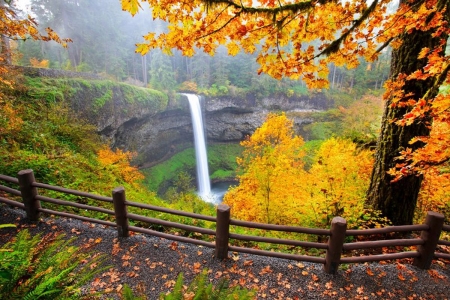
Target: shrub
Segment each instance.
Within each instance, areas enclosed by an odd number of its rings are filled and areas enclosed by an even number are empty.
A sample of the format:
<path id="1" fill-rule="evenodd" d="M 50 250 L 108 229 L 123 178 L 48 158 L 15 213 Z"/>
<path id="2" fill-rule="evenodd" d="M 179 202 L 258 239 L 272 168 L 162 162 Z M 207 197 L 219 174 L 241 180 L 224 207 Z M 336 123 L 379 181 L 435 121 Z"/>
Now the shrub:
<path id="1" fill-rule="evenodd" d="M 63 234 L 49 234 L 44 236 L 38 235 L 31 237 L 27 229 L 19 232 L 14 240 L 0 247 L 0 299 L 79 299 L 81 295 L 81 287 L 95 276 L 106 268 L 98 267 L 103 261 L 103 257 L 99 255 L 93 255 L 81 247 L 72 246 L 73 239 L 65 240 Z"/>

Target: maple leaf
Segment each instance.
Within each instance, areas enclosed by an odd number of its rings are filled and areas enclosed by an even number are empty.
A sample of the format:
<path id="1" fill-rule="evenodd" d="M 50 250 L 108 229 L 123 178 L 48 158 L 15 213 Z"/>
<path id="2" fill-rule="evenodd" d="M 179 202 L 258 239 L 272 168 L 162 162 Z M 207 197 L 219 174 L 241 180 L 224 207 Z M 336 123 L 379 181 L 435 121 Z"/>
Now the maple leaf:
<path id="1" fill-rule="evenodd" d="M 130 260 L 132 257 L 130 255 L 126 254 L 122 256 L 122 259 L 125 260 Z"/>
<path id="2" fill-rule="evenodd" d="M 428 274 L 432 277 L 438 279 L 444 279 L 445 277 L 445 276 L 441 274 L 436 270 L 430 269 L 429 271 L 428 269 Z"/>
<path id="3" fill-rule="evenodd" d="M 271 273 L 274 271 L 272 270 L 271 269 L 270 265 L 268 265 L 264 267 L 259 274 L 262 275 L 266 274 Z"/>
<path id="4" fill-rule="evenodd" d="M 366 273 L 370 276 L 374 276 L 374 274 L 370 268 L 366 268 Z"/>
<path id="5" fill-rule="evenodd" d="M 299 262 L 299 263 L 296 264 L 297 267 L 301 269 L 305 268 L 304 264 L 303 264 Z"/>
<path id="6" fill-rule="evenodd" d="M 245 260 L 244 262 L 244 266 L 252 266 L 253 264 L 253 260 Z"/>
<path id="7" fill-rule="evenodd" d="M 170 249 L 174 251 L 177 250 L 178 246 L 178 243 L 176 242 L 172 242 L 169 246 Z"/>
<path id="8" fill-rule="evenodd" d="M 193 269 L 194 273 L 198 273 L 201 272 L 201 264 L 198 262 L 197 262 L 193 264 Z"/>
<path id="9" fill-rule="evenodd" d="M 365 287 L 361 286 L 356 289 L 356 290 L 358 294 L 363 294 L 364 292 L 364 288 Z"/>
<path id="10" fill-rule="evenodd" d="M 133 16 L 138 12 L 141 7 L 139 1 L 140 0 L 121 0 L 122 8 L 122 9 L 127 11 L 131 13 Z"/>
<path id="11" fill-rule="evenodd" d="M 120 247 L 119 243 L 115 243 L 113 244 L 112 255 L 115 255 L 121 250 Z"/>

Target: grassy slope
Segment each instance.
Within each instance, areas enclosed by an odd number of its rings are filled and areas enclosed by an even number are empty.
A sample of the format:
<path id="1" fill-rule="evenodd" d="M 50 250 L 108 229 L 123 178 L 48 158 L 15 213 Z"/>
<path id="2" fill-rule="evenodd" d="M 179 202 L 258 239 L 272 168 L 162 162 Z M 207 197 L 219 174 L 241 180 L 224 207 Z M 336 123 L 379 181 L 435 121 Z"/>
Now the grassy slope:
<path id="1" fill-rule="evenodd" d="M 145 184 L 150 190 L 157 191 L 163 186 L 176 180 L 177 173 L 184 172 L 195 175 L 195 168 L 196 164 L 195 159 L 195 153 L 193 148 L 190 148 L 178 153 L 168 160 L 151 168 L 142 170 L 146 177 Z M 240 155 L 242 148 L 239 144 L 216 144 L 214 145 L 208 145 L 208 161 L 211 180 L 224 180 L 234 178 L 236 174 L 235 172 L 237 167 L 236 161 L 236 157 Z"/>
<path id="2" fill-rule="evenodd" d="M 92 100 L 82 99 L 98 111 L 113 98 L 105 98 L 111 94 L 113 89 L 120 89 L 127 103 L 143 102 L 156 108 L 163 108 L 167 103 L 167 97 L 160 92 L 129 86 L 108 81 L 88 81 L 80 79 L 29 78 L 25 77 L 16 85 L 14 90 L 3 89 L 4 96 L 0 103 L 2 107 L 0 114 L 0 174 L 16 177 L 19 170 L 33 168 L 37 181 L 93 193 L 109 196 L 113 187 L 124 186 L 127 191 L 127 195 L 131 200 L 159 205 L 165 204 L 146 189 L 138 182 L 128 182 L 115 165 L 105 166 L 98 159 L 98 150 L 104 147 L 96 133 L 96 129 L 86 121 L 79 118 L 70 108 L 69 102 L 84 96 L 89 93 Z M 69 200 L 87 201 L 74 196 L 66 195 L 58 195 L 50 192 L 49 195 Z"/>

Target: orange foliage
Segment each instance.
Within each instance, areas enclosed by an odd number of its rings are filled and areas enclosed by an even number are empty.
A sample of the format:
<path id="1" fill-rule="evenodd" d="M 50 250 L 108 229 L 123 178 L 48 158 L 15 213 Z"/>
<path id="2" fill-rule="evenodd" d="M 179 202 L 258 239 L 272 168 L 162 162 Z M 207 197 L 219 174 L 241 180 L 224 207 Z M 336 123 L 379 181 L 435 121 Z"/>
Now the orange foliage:
<path id="1" fill-rule="evenodd" d="M 424 173 L 424 178 L 418 200 L 415 217 L 417 222 L 422 222 L 427 212 L 432 211 L 439 212 L 445 215 L 447 218 L 450 217 L 450 166 L 447 165 L 442 167 L 429 167 Z"/>
<path id="2" fill-rule="evenodd" d="M 198 91 L 197 84 L 195 82 L 189 81 L 185 81 L 180 85 L 179 90 L 184 91 L 194 92 L 194 93 Z"/>
<path id="3" fill-rule="evenodd" d="M 39 61 L 38 59 L 34 58 L 30 58 L 30 62 L 32 67 L 41 68 L 48 68 L 49 66 L 49 60 L 43 59 L 45 60 Z"/>
<path id="4" fill-rule="evenodd" d="M 45 28 L 46 36 L 39 31 L 37 22 L 30 15 L 26 18 L 21 19 L 16 12 L 16 9 L 12 7 L 5 1 L 0 1 L 0 32 L 2 44 L 5 43 L 10 43 L 10 40 L 19 39 L 25 40 L 30 38 L 35 40 L 50 41 L 54 41 L 60 44 L 64 47 L 67 47 L 67 43 L 72 41 L 69 39 L 62 39 L 50 28 Z M 7 79 L 4 75 L 9 72 L 7 65 L 11 63 L 10 60 L 12 56 L 8 48 L 12 49 L 11 45 L 0 45 L 0 48 L 5 47 L 7 50 L 2 49 L 2 52 L 0 56 L 0 85 L 4 85 L 12 88 L 13 81 Z M 4 97 L 0 92 L 0 100 Z"/>
<path id="5" fill-rule="evenodd" d="M 7 102 L 3 103 L 0 100 L 0 135 L 13 135 L 21 129 L 21 125 L 23 124 L 23 120 L 20 118 L 19 114 L 11 104 Z"/>
<path id="6" fill-rule="evenodd" d="M 301 79 L 311 88 L 328 87 L 328 65 L 355 67 L 359 64 L 359 56 L 373 62 L 388 45 L 396 49 L 414 32 L 423 32 L 431 35 L 437 41 L 431 49 L 427 43 L 416 59 L 408 53 L 397 53 L 400 57 L 405 56 L 409 65 L 422 65 L 419 61 L 426 60 L 425 66 L 408 74 L 398 74 L 386 83 L 386 97 L 394 111 L 406 108 L 404 117 L 392 121 L 401 126 L 407 126 L 417 122 L 424 122 L 431 127 L 430 116 L 435 123 L 449 123 L 450 96 L 436 96 L 437 89 L 444 84 L 450 84 L 450 56 L 445 50 L 450 31 L 449 20 L 450 2 L 446 0 L 400 1 L 399 9 L 391 13 L 392 0 L 313 1 L 295 0 L 243 0 L 239 1 L 225 0 L 196 0 L 190 1 L 168 0 L 122 0 L 122 8 L 134 15 L 141 9 L 140 3 L 147 3 L 152 9 L 152 17 L 168 22 L 168 31 L 160 33 L 151 32 L 144 36 L 144 41 L 137 45 L 136 52 L 144 54 L 157 47 L 169 55 L 174 48 L 180 50 L 183 55 L 192 56 L 198 48 L 213 55 L 220 45 L 227 47 L 229 55 L 235 55 L 240 51 L 257 54 L 257 61 L 260 66 L 259 73 L 263 72 L 277 79 L 288 77 L 295 80 Z M 421 141 L 431 145 L 413 154 L 411 149 L 404 149 L 399 158 L 403 161 L 390 171 L 396 181 L 405 176 L 423 172 L 428 166 L 447 162 L 450 158 L 441 156 L 450 145 L 441 142 L 446 139 L 434 128 L 434 137 L 418 137 Z M 432 81 L 434 86 L 425 91 L 418 91 L 418 95 L 410 95 L 403 87 L 425 79 Z M 442 143 L 441 153 L 432 145 Z M 390 152 L 400 149 L 381 149 Z M 431 141 L 436 138 L 436 143 Z"/>
<path id="7" fill-rule="evenodd" d="M 152 9 L 153 19 L 160 19 L 168 23 L 168 32 L 160 33 L 151 32 L 144 36 L 144 42 L 137 45 L 136 52 L 145 54 L 152 49 L 159 48 L 164 52 L 170 54 L 173 49 L 181 50 L 184 56 L 192 56 L 198 48 L 213 56 L 219 45 L 227 47 L 229 55 L 235 55 L 241 51 L 248 53 L 258 52 L 257 62 L 261 65 L 260 71 L 278 79 L 288 77 L 305 81 L 309 87 L 321 88 L 328 86 L 329 63 L 350 68 L 358 66 L 358 56 L 374 61 L 378 57 L 381 45 L 382 49 L 389 44 L 396 48 L 400 45 L 405 34 L 413 30 L 434 30 L 437 36 L 444 36 L 448 29 L 445 17 L 445 0 L 435 0 L 417 1 L 418 7 L 413 9 L 408 5 L 402 4 L 396 13 L 386 13 L 393 0 L 379 0 L 370 2 L 363 0 L 344 1 L 262 0 L 258 1 L 204 0 L 185 1 L 173 0 L 122 0 L 122 8 L 134 15 L 141 9 L 140 3 L 147 3 Z"/>
<path id="8" fill-rule="evenodd" d="M 115 173 L 126 182 L 131 184 L 136 182 L 144 178 L 144 177 L 139 171 L 136 167 L 130 166 L 130 161 L 136 154 L 131 152 L 125 151 L 125 152 L 119 149 L 113 151 L 108 147 L 106 146 L 98 151 L 98 158 L 99 162 L 110 170 L 110 171 Z"/>
<path id="9" fill-rule="evenodd" d="M 434 121 L 430 137 L 426 139 L 427 143 L 426 146 L 414 152 L 408 154 L 404 153 L 409 165 L 399 167 L 400 172 L 405 169 L 409 172 L 416 172 L 423 174 L 424 178 L 418 200 L 416 215 L 417 221 L 422 221 L 422 217 L 429 211 L 435 211 L 443 213 L 446 217 L 450 217 L 450 150 L 448 146 L 450 143 L 450 124 L 439 119 Z M 440 114 L 441 118 L 444 114 Z"/>

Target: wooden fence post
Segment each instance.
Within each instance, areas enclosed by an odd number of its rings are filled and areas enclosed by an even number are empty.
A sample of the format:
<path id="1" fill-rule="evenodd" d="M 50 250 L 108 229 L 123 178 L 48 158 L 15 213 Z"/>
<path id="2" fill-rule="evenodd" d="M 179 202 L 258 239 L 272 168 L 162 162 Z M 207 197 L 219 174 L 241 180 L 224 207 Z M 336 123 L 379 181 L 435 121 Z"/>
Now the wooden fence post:
<path id="1" fill-rule="evenodd" d="M 342 250 L 345 239 L 345 234 L 347 226 L 346 220 L 341 217 L 334 217 L 331 224 L 331 234 L 328 241 L 328 248 L 326 254 L 324 268 L 326 273 L 331 274 L 336 274 L 339 266 Z"/>
<path id="2" fill-rule="evenodd" d="M 414 265 L 422 269 L 429 269 L 431 265 L 438 242 L 442 229 L 444 222 L 444 215 L 439 213 L 429 211 L 426 216 L 425 224 L 429 226 L 429 230 L 423 230 L 420 237 L 424 242 L 424 244 L 418 246 L 419 257 L 414 258 L 413 266 Z"/>
<path id="3" fill-rule="evenodd" d="M 127 208 L 125 202 L 126 200 L 124 187 L 116 187 L 112 192 L 113 201 L 116 221 L 118 234 L 119 237 L 129 237 L 129 228 L 128 230 L 129 225 L 127 215 Z"/>
<path id="4" fill-rule="evenodd" d="M 28 220 L 32 222 L 37 222 L 39 219 L 40 213 L 38 210 L 41 208 L 40 201 L 36 199 L 38 193 L 37 188 L 32 186 L 35 181 L 33 170 L 29 169 L 25 169 L 27 170 L 22 170 L 18 172 L 19 187 L 24 204 L 27 217 Z"/>
<path id="5" fill-rule="evenodd" d="M 222 259 L 227 258 L 228 254 L 229 233 L 230 213 L 230 207 L 224 204 L 219 204 L 217 208 L 217 217 L 216 230 L 215 253 L 215 258 Z"/>

